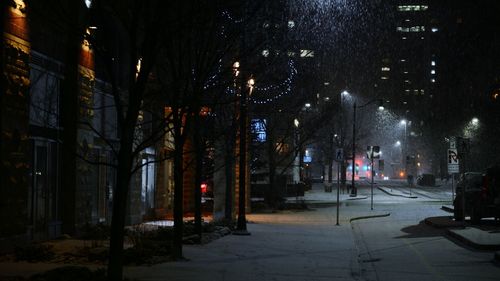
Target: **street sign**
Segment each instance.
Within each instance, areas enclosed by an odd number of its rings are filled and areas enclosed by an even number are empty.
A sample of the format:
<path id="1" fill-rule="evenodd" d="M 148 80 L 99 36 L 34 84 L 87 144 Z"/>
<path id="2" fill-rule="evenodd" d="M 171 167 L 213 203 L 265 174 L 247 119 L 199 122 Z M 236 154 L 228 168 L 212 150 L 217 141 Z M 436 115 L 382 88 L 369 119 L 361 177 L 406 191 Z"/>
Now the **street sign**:
<path id="1" fill-rule="evenodd" d="M 448 173 L 451 174 L 455 173 L 459 173 L 459 164 L 458 153 L 456 148 L 450 148 L 447 150 L 448 168 Z"/>
<path id="2" fill-rule="evenodd" d="M 380 146 L 367 146 L 367 158 L 370 159 L 376 159 L 380 158 Z"/>
<path id="3" fill-rule="evenodd" d="M 311 163 L 312 161 L 312 157 L 310 156 L 304 156 L 303 158 L 303 162 L 306 163 Z"/>
<path id="4" fill-rule="evenodd" d="M 448 148 L 452 149 L 456 149 L 457 147 L 456 137 L 452 136 L 451 138 L 450 136 L 449 143 L 450 147 Z"/>
<path id="5" fill-rule="evenodd" d="M 335 161 L 340 162 L 344 160 L 344 153 L 342 148 L 337 148 L 336 150 L 335 157 Z"/>

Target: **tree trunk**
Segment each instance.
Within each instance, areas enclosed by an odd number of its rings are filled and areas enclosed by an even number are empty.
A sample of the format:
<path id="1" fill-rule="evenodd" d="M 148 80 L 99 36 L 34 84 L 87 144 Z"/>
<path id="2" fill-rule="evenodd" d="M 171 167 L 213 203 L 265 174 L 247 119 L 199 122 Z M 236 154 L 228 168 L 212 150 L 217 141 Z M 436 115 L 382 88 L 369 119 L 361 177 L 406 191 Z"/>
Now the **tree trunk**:
<path id="1" fill-rule="evenodd" d="M 173 259 L 180 259 L 183 257 L 182 248 L 183 226 L 183 183 L 184 165 L 183 156 L 184 142 L 182 134 L 182 116 L 179 116 L 178 109 L 174 109 L 173 113 L 174 125 L 174 141 L 175 145 L 174 154 L 174 226 L 173 249 Z"/>
<path id="2" fill-rule="evenodd" d="M 76 2 L 68 5 L 68 15 L 67 19 L 69 23 L 67 39 L 64 80 L 62 84 L 61 99 L 61 126 L 63 127 L 61 152 L 62 164 L 62 173 L 61 182 L 62 186 L 60 199 L 62 227 L 63 233 L 70 234 L 74 234 L 76 221 L 75 222 L 76 211 L 75 207 L 76 195 L 76 160 L 78 121 L 79 104 L 78 100 L 79 90 L 79 85 L 78 81 L 79 73 L 78 69 L 81 46 L 81 38 L 77 32 L 79 25 L 78 21 L 79 17 L 79 6 Z"/>
<path id="3" fill-rule="evenodd" d="M 274 207 L 276 203 L 277 197 L 275 183 L 276 176 L 275 149 L 275 142 L 274 135 L 272 130 L 267 130 L 267 135 L 268 137 L 267 141 L 268 149 L 268 159 L 269 187 L 266 193 L 267 194 L 266 199 L 267 203 L 272 207 Z M 270 127 L 270 120 L 268 125 Z"/>
<path id="4" fill-rule="evenodd" d="M 121 281 L 123 278 L 123 246 L 125 231 L 124 232 L 127 201 L 131 176 L 133 158 L 131 153 L 132 147 L 133 134 L 128 133 L 126 138 L 123 133 L 120 142 L 120 148 L 118 157 L 117 182 L 113 194 L 112 219 L 111 228 L 110 247 L 108 269 L 108 279 L 112 281 Z M 134 129 L 129 127 L 128 130 L 129 131 Z"/>
<path id="5" fill-rule="evenodd" d="M 4 105 L 3 101 L 3 97 L 5 93 L 5 80 L 4 76 L 5 62 L 4 48 L 5 44 L 4 34 L 6 14 L 7 10 L 7 1 L 1 1 L 0 6 L 0 38 L 1 42 L 0 47 L 0 105 Z M 4 172 L 5 169 L 3 165 L 4 161 L 3 150 L 3 110 L 4 106 L 0 106 L 0 183 L 3 184 Z"/>
<path id="6" fill-rule="evenodd" d="M 195 205 L 195 233 L 199 235 L 199 241 L 201 244 L 202 234 L 202 217 L 201 194 L 201 184 L 202 180 L 203 164 L 204 146 L 202 141 L 202 137 L 200 131 L 201 129 L 199 107 L 198 109 L 194 114 L 194 133 L 195 155 L 196 159 L 195 174 L 195 179 L 194 183 L 195 187 L 194 195 Z"/>
<path id="7" fill-rule="evenodd" d="M 127 206 L 127 201 L 130 188 L 130 184 L 134 160 L 134 148 L 135 132 L 144 89 L 143 84 L 146 80 L 141 80 L 144 76 L 139 75 L 138 80 L 130 83 L 128 96 L 129 106 L 126 111 L 126 115 L 121 121 L 121 131 L 119 135 L 120 143 L 117 158 L 117 182 L 113 194 L 113 199 L 111 228 L 110 249 L 108 267 L 108 280 L 115 281 L 122 281 L 123 277 L 123 246 L 125 231 L 124 229 Z M 130 54 L 136 54 L 133 50 Z M 142 73 L 149 73 L 149 71 L 145 71 Z M 134 70 L 136 65 L 132 65 Z M 135 62 L 135 59 L 130 60 Z M 135 73 L 131 70 L 130 73 Z M 119 96 L 119 93 L 114 94 Z"/>
<path id="8" fill-rule="evenodd" d="M 225 143 L 225 174 L 226 178 L 225 185 L 226 192 L 225 193 L 225 218 L 228 222 L 233 220 L 233 192 L 235 169 L 235 158 L 236 136 L 236 120 L 234 117 L 234 110 L 231 113 L 232 118 L 230 128 Z"/>
<path id="9" fill-rule="evenodd" d="M 226 175 L 225 186 L 226 191 L 225 194 L 225 209 L 224 207 L 225 215 L 225 219 L 229 221 L 233 221 L 233 198 L 234 164 L 234 158 L 235 138 L 234 134 L 235 134 L 234 130 L 231 130 L 230 137 L 226 140 L 225 145 L 225 177 Z"/>
<path id="10" fill-rule="evenodd" d="M 331 184 L 333 179 L 333 159 L 331 157 L 327 157 L 328 165 L 328 183 Z"/>

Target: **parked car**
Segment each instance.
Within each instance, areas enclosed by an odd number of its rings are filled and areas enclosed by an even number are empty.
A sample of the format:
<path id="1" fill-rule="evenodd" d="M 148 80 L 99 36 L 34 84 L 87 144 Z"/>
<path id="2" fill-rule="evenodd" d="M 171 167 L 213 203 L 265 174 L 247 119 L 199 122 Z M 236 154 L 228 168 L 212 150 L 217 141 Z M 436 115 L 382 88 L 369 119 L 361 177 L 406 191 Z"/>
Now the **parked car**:
<path id="1" fill-rule="evenodd" d="M 456 191 L 456 196 L 453 203 L 454 207 L 454 216 L 456 220 L 463 220 L 464 216 L 470 216 L 473 223 L 478 223 L 482 218 L 489 217 L 500 218 L 500 164 L 489 168 L 483 172 L 471 172 L 463 174 L 457 184 Z M 465 212 L 463 211 L 465 205 Z"/>

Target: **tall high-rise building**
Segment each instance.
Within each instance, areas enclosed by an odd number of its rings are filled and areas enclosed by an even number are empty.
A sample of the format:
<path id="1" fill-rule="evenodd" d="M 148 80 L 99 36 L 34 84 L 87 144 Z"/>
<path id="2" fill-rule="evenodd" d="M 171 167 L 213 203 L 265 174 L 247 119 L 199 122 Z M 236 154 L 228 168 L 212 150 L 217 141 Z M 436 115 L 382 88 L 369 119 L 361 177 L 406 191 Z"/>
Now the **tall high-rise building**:
<path id="1" fill-rule="evenodd" d="M 433 17 L 433 8 L 425 1 L 404 1 L 398 0 L 391 3 L 391 17 L 387 26 L 389 30 L 389 37 L 388 44 L 381 55 L 380 66 L 380 78 L 379 87 L 392 107 L 400 111 L 399 113 L 407 118 L 417 121 L 422 118 L 426 111 L 421 109 L 431 103 L 435 93 L 435 86 L 439 81 L 439 61 L 436 47 L 433 43 L 439 30 L 437 22 Z"/>

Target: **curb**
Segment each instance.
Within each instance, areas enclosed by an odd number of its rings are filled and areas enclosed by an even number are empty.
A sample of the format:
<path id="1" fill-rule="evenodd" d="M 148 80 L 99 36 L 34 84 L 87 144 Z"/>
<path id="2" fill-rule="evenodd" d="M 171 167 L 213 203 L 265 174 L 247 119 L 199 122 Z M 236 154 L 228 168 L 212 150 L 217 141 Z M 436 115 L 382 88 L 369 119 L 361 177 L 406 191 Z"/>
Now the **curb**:
<path id="1" fill-rule="evenodd" d="M 482 240 L 477 240 L 473 237 L 469 239 L 466 234 L 462 234 L 459 232 L 467 229 L 462 222 L 457 222 L 453 221 L 448 222 L 444 221 L 433 221 L 432 218 L 427 218 L 423 221 L 428 225 L 440 229 L 446 229 L 446 235 L 454 240 L 458 241 L 463 244 L 475 249 L 492 251 L 493 250 L 500 250 L 500 244 L 488 244 L 480 243 L 476 242 Z M 495 254 L 495 259 L 500 261 L 500 251 Z M 449 216 L 442 218 L 450 218 Z"/>
<path id="2" fill-rule="evenodd" d="M 441 209 L 447 212 L 452 213 L 454 212 L 454 208 L 452 208 L 448 206 L 442 205 Z"/>
<path id="3" fill-rule="evenodd" d="M 406 195 L 398 194 L 394 194 L 384 189 L 386 188 L 383 187 L 377 187 L 378 189 L 387 194 L 391 196 L 403 197 L 404 198 L 409 198 L 413 199 L 418 198 L 417 196 L 413 195 Z"/>
<path id="4" fill-rule="evenodd" d="M 350 197 L 345 200 L 349 200 L 352 201 L 357 200 L 363 200 L 369 198 L 366 196 L 359 196 L 357 197 Z"/>
<path id="5" fill-rule="evenodd" d="M 464 228 L 464 227 L 463 223 L 459 223 L 455 222 L 454 224 L 442 224 L 436 223 L 431 220 L 431 218 L 425 218 L 424 220 L 425 224 L 426 224 L 433 227 L 438 228 Z"/>
<path id="6" fill-rule="evenodd" d="M 349 221 L 351 224 L 354 221 L 358 220 L 374 218 L 382 217 L 386 217 L 390 216 L 390 213 L 387 213 L 385 214 L 376 215 L 364 216 L 351 218 Z"/>
<path id="7" fill-rule="evenodd" d="M 489 245 L 479 244 L 472 241 L 450 230 L 446 230 L 446 234 L 455 239 L 473 248 L 481 250 L 500 250 L 500 245 Z M 495 252 L 495 259 L 500 260 L 500 256 L 499 252 Z"/>

